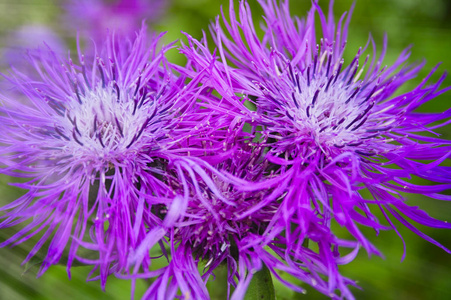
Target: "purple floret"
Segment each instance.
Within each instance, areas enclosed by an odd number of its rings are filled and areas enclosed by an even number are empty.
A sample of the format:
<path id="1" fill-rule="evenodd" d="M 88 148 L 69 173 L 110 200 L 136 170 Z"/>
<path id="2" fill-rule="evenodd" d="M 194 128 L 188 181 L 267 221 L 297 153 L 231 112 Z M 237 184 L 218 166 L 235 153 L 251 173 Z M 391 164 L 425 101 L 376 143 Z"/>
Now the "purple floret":
<path id="1" fill-rule="evenodd" d="M 250 186 L 266 185 L 265 195 L 249 206 L 241 216 L 252 218 L 272 206 L 273 216 L 267 216 L 267 232 L 283 232 L 283 237 L 277 237 L 269 244 L 260 239 L 252 244 L 267 246 L 276 242 L 282 245 L 280 256 L 286 261 L 288 272 L 305 271 L 308 276 L 293 275 L 331 297 L 353 298 L 346 285 L 351 283 L 337 272 L 338 254 L 342 252 L 331 230 L 332 220 L 344 227 L 369 254 L 380 254 L 359 229 L 360 225 L 374 228 L 377 232 L 382 229 L 395 229 L 395 219 L 418 235 L 450 253 L 450 250 L 417 229 L 410 221 L 433 228 L 451 228 L 447 222 L 436 220 L 420 209 L 406 204 L 407 193 L 443 200 L 451 200 L 444 192 L 451 188 L 451 168 L 441 165 L 450 156 L 451 142 L 438 138 L 432 138 L 422 134 L 450 123 L 451 109 L 438 113 L 417 113 L 420 106 L 451 88 L 440 89 L 446 73 L 435 83 L 427 83 L 437 67 L 411 91 L 396 94 L 399 88 L 418 74 L 424 64 L 406 64 L 410 52 L 406 49 L 391 66 L 382 67 L 387 44 L 385 39 L 381 55 L 377 58 L 373 40 L 359 50 L 352 61 L 345 63 L 343 57 L 351 14 L 343 14 L 337 24 L 334 20 L 331 0 L 328 17 L 315 1 L 306 19 L 291 18 L 288 1 L 260 0 L 265 20 L 263 39 L 258 38 L 247 1 L 240 2 L 237 19 L 232 0 L 230 6 L 230 20 L 219 18 L 210 28 L 218 50 L 212 54 L 205 42 L 199 42 L 188 36 L 189 44 L 181 50 L 200 68 L 209 66 L 210 60 L 217 60 L 206 83 L 211 85 L 223 98 L 216 102 L 210 102 L 204 105 L 239 119 L 253 128 L 248 137 L 265 150 L 263 175 L 258 180 L 248 179 Z M 305 252 L 314 248 L 302 246 L 303 238 L 313 240 L 318 243 L 324 274 L 328 276 L 325 286 L 311 280 L 317 269 L 306 256 Z M 308 236 L 310 231 L 316 225 L 323 228 L 330 237 L 317 240 Z M 263 261 L 276 277 L 275 262 L 270 262 L 261 251 L 253 257 L 258 261 Z M 418 185 L 410 181 L 412 175 L 431 181 L 429 185 Z M 315 16 L 319 17 L 322 36 L 315 30 Z M 383 225 L 376 217 L 381 211 L 387 223 Z M 373 48 L 373 55 L 362 55 L 371 44 Z M 299 287 L 287 283 L 293 290 Z"/>

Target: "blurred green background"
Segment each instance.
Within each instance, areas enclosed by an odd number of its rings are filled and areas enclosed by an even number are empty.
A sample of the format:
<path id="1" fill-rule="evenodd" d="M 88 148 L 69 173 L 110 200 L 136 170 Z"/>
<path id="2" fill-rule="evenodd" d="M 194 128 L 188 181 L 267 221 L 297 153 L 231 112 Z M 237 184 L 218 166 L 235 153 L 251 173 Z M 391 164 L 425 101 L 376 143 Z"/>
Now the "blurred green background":
<path id="1" fill-rule="evenodd" d="M 451 2 L 446 0 L 358 0 L 349 30 L 347 54 L 350 58 L 359 47 L 365 45 L 370 31 L 380 47 L 384 32 L 388 34 L 389 45 L 386 62 L 390 64 L 405 47 L 413 45 L 411 62 L 427 59 L 427 64 L 419 76 L 406 86 L 411 88 L 420 82 L 433 66 L 442 61 L 439 72 L 433 76 L 432 81 L 437 80 L 443 70 L 451 70 Z M 353 289 L 357 299 L 451 299 L 451 256 L 407 230 L 399 227 L 407 243 L 407 255 L 404 262 L 400 262 L 402 254 L 402 243 L 394 232 L 382 232 L 377 238 L 371 229 L 363 230 L 387 258 L 373 257 L 369 259 L 363 250 L 355 261 L 341 268 L 342 273 L 359 282 L 363 290 Z M 64 266 L 54 266 L 40 278 L 36 278 L 37 267 L 33 267 L 25 273 L 26 267 L 20 265 L 31 247 L 31 242 L 16 247 L 0 249 L 0 299 L 128 299 L 130 295 L 130 282 L 110 278 L 104 293 L 97 282 L 84 283 L 90 268 L 78 267 L 72 269 L 72 280 L 68 280 Z M 45 25 L 57 31 L 69 45 L 73 46 L 75 33 L 63 29 L 62 22 L 72 22 L 64 17 L 61 0 L 20 0 L 10 1 L 2 0 L 0 4 L 0 47 L 5 50 L 23 51 L 11 42 L 10 36 L 18 28 L 25 25 Z M 178 39 L 183 39 L 182 30 L 198 38 L 220 11 L 220 5 L 228 6 L 228 1 L 220 0 L 169 0 L 167 10 L 153 26 L 153 30 L 168 31 L 165 37 L 167 42 Z M 438 219 L 451 221 L 451 204 L 418 196 L 409 198 L 409 204 L 418 205 Z M 306 295 L 296 294 L 280 284 L 276 284 L 277 299 L 328 299 L 310 288 Z M 4 204 L 17 198 L 22 193 L 7 184 L 14 179 L 0 176 L 0 204 Z M 443 111 L 451 106 L 451 93 L 447 93 L 424 105 L 423 111 Z M 450 231 L 420 228 L 427 234 L 451 248 Z M 292 0 L 292 13 L 303 17 L 310 6 L 310 0 Z M 335 5 L 336 16 L 348 10 L 353 1 L 339 0 Z M 261 11 L 256 1 L 250 0 L 255 22 L 261 22 Z M 213 288 L 212 293 L 214 299 L 225 299 L 222 288 Z M 184 60 L 173 49 L 169 54 L 169 59 L 177 63 Z M 438 130 L 444 138 L 451 139 L 450 126 Z M 13 233 L 13 229 L 1 229 L 0 242 Z M 145 290 L 147 282 L 138 282 L 137 291 L 138 298 Z M 320 1 L 320 5 L 327 10 L 328 1 Z M 451 86 L 451 79 L 446 79 L 444 86 Z M 343 230 L 338 227 L 334 229 L 340 234 Z"/>

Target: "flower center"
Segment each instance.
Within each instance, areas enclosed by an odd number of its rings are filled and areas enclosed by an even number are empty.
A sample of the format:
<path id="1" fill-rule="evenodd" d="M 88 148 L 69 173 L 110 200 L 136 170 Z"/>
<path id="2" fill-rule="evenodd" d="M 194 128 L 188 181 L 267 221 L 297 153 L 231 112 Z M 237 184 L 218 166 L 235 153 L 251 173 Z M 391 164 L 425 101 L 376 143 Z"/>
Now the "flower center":
<path id="1" fill-rule="evenodd" d="M 263 93 L 262 97 L 257 100 L 257 104 L 262 110 L 266 123 L 271 124 L 267 128 L 268 136 L 278 141 L 274 146 L 274 153 L 281 153 L 301 145 L 304 149 L 314 145 L 329 155 L 342 153 L 341 147 L 365 155 L 371 155 L 379 153 L 378 144 L 391 141 L 380 136 L 392 128 L 397 119 L 386 113 L 393 106 L 385 105 L 378 105 L 378 100 L 390 84 L 390 78 L 385 78 L 388 82 L 380 85 L 380 81 L 371 78 L 359 79 L 364 67 L 358 68 L 358 55 L 350 65 L 342 70 L 343 60 L 334 65 L 323 59 L 314 61 L 305 69 L 301 71 L 287 63 L 278 69 L 286 71 L 278 75 L 277 86 L 267 81 L 258 87 Z"/>
<path id="2" fill-rule="evenodd" d="M 294 127 L 302 134 L 307 134 L 312 135 L 318 144 L 330 146 L 352 144 L 361 137 L 361 126 L 366 122 L 366 113 L 362 115 L 362 108 L 368 107 L 371 108 L 372 104 L 362 103 L 358 103 L 354 98 L 359 90 L 353 86 L 347 86 L 341 81 L 332 83 L 335 78 L 320 77 L 307 83 L 308 79 L 300 78 L 300 89 L 297 85 L 292 95 L 293 104 L 288 111 L 294 118 Z"/>
<path id="3" fill-rule="evenodd" d="M 72 144 L 71 148 L 75 155 L 96 156 L 115 156 L 116 152 L 122 154 L 135 147 L 149 122 L 156 112 L 156 106 L 149 103 L 151 101 L 143 91 L 140 95 L 129 95 L 128 90 L 120 89 L 115 83 L 115 86 L 98 87 L 95 89 L 86 91 L 84 94 L 77 94 L 67 106 L 64 115 L 60 119 L 59 126 L 55 127 L 56 132 Z"/>

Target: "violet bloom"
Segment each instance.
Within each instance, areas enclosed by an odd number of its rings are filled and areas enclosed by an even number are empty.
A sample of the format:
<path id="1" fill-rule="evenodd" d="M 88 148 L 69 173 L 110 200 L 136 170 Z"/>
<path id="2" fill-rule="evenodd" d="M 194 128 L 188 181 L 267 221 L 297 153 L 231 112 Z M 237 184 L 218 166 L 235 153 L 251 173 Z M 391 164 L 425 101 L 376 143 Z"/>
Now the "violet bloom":
<path id="1" fill-rule="evenodd" d="M 36 236 L 40 238 L 24 261 L 28 261 L 35 255 L 44 256 L 39 276 L 51 265 L 59 262 L 64 254 L 67 258 L 68 272 L 74 261 L 94 265 L 93 273 L 101 276 L 102 287 L 111 272 L 126 272 L 129 265 L 128 255 L 151 236 L 157 244 L 166 232 L 162 217 L 153 211 L 170 204 L 175 196 L 169 182 L 177 180 L 177 170 L 171 171 L 171 164 L 184 156 L 196 154 L 195 147 L 203 146 L 199 139 L 189 137 L 196 136 L 195 126 L 205 117 L 198 112 L 195 103 L 200 76 L 193 78 L 187 86 L 185 77 L 176 75 L 164 56 L 167 46 L 157 51 L 158 37 L 147 42 L 145 29 L 142 29 L 133 42 L 112 34 L 92 58 L 85 58 L 79 50 L 78 63 L 61 58 L 49 49 L 29 52 L 30 63 L 35 67 L 35 74 L 24 74 L 13 70 L 6 78 L 12 86 L 14 92 L 1 97 L 0 118 L 0 153 L 1 173 L 29 180 L 15 185 L 28 191 L 23 196 L 2 208 L 0 229 L 23 223 L 23 228 L 4 242 L 0 246 L 16 245 Z M 141 257 L 141 266 L 148 267 L 151 258 Z M 63 252 L 69 243 L 69 253 Z"/>
<path id="2" fill-rule="evenodd" d="M 343 55 L 346 44 L 350 15 L 344 14 L 336 24 L 334 20 L 331 1 L 327 18 L 315 0 L 306 19 L 291 18 L 288 0 L 279 4 L 271 0 L 260 0 L 266 24 L 264 37 L 260 40 L 255 31 L 249 7 L 246 1 L 240 2 L 237 20 L 232 0 L 230 6 L 230 22 L 223 17 L 225 33 L 219 18 L 211 28 L 220 59 L 212 70 L 208 83 L 224 97 L 221 101 L 208 103 L 209 107 L 241 118 L 259 133 L 252 136 L 266 149 L 267 172 L 273 170 L 271 182 L 276 181 L 282 188 L 277 201 L 270 201 L 274 196 L 269 194 L 242 216 L 252 217 L 267 205 L 276 205 L 276 210 L 269 224 L 275 228 L 284 228 L 285 258 L 292 269 L 300 268 L 297 264 L 308 263 L 300 253 L 305 250 L 302 244 L 308 232 L 304 221 L 314 214 L 317 223 L 329 227 L 333 219 L 345 228 L 369 254 L 380 254 L 361 232 L 358 224 L 374 228 L 377 232 L 385 228 L 397 230 L 392 219 L 395 219 L 418 235 L 450 253 L 448 249 L 422 232 L 410 223 L 409 219 L 425 226 L 450 229 L 451 224 L 431 218 L 424 211 L 406 204 L 406 193 L 419 194 L 433 199 L 450 200 L 451 196 L 442 194 L 451 187 L 451 168 L 439 165 L 451 154 L 450 141 L 422 135 L 450 122 L 451 109 L 438 113 L 417 113 L 417 107 L 450 89 L 439 89 L 445 74 L 435 84 L 426 83 L 437 67 L 413 90 L 395 96 L 395 91 L 418 74 L 423 64 L 407 65 L 408 50 L 404 51 L 392 66 L 381 67 L 387 46 L 385 40 L 380 57 L 375 56 L 375 45 L 372 59 L 361 57 L 367 47 L 359 50 L 353 60 L 345 65 Z M 322 261 L 329 273 L 327 289 L 319 291 L 335 297 L 352 298 L 337 270 L 333 255 Z M 188 37 L 191 44 L 182 51 L 200 66 L 205 67 L 214 58 L 207 46 Z M 428 185 L 418 185 L 410 181 L 411 175 L 435 182 Z M 322 38 L 317 37 L 315 26 L 315 15 L 319 16 Z M 381 211 L 388 226 L 382 225 L 376 217 L 377 210 Z M 314 282 L 299 278 L 315 287 Z M 334 255 L 342 251 L 336 247 Z M 251 105 L 245 105 L 244 100 L 248 100 Z M 313 273 L 307 266 L 306 272 Z"/>
<path id="3" fill-rule="evenodd" d="M 348 292 L 346 285 L 353 282 L 336 273 L 336 265 L 352 260 L 358 252 L 359 244 L 355 242 L 342 240 L 334 237 L 327 225 L 309 208 L 298 208 L 304 218 L 298 220 L 305 230 L 296 230 L 291 233 L 291 238 L 299 239 L 300 244 L 295 247 L 287 247 L 287 231 L 276 221 L 284 217 L 277 198 L 285 187 L 279 185 L 277 180 L 268 180 L 266 172 L 268 165 L 264 158 L 264 149 L 261 145 L 230 140 L 227 145 L 234 147 L 228 154 L 224 154 L 225 159 L 215 164 L 215 169 L 204 168 L 209 175 L 203 178 L 213 178 L 218 191 L 214 193 L 204 181 L 191 176 L 191 186 L 187 205 L 182 200 L 172 203 L 170 211 L 178 208 L 178 216 L 169 232 L 169 264 L 162 269 L 142 275 L 148 277 L 157 277 L 144 296 L 145 299 L 172 299 L 179 294 L 185 299 L 210 299 L 206 285 L 207 281 L 215 279 L 223 267 L 227 274 L 227 298 L 236 299 L 243 299 L 248 287 L 256 272 L 266 265 L 271 272 L 293 289 L 299 292 L 306 292 L 303 288 L 282 279 L 275 271 L 278 270 L 312 285 L 325 294 L 329 294 L 328 283 L 323 277 L 333 273 L 339 278 L 330 280 L 338 283 L 343 291 Z M 341 256 L 330 247 L 336 248 L 340 247 L 353 248 L 349 255 Z M 236 122 L 230 128 L 239 132 L 243 129 L 244 123 Z M 320 250 L 311 250 L 306 245 L 308 240 Z M 223 282 L 213 282 L 217 285 Z"/>
<path id="4" fill-rule="evenodd" d="M 8 66 L 18 66 L 25 62 L 25 55 L 26 49 L 35 48 L 43 44 L 43 42 L 47 45 L 52 48 L 53 51 L 59 54 L 63 54 L 65 47 L 64 41 L 58 37 L 57 33 L 45 26 L 35 24 L 31 25 L 25 25 L 12 32 L 7 38 L 6 46 L 2 50 L 2 65 L 6 64 Z"/>
<path id="5" fill-rule="evenodd" d="M 112 1 L 102 0 L 68 0 L 66 7 L 72 28 L 73 27 L 98 41 L 102 40 L 108 30 L 119 32 L 124 36 L 133 37 L 135 32 L 140 28 L 143 20 L 150 22 L 157 20 L 163 13 L 167 0 L 116 0 Z"/>

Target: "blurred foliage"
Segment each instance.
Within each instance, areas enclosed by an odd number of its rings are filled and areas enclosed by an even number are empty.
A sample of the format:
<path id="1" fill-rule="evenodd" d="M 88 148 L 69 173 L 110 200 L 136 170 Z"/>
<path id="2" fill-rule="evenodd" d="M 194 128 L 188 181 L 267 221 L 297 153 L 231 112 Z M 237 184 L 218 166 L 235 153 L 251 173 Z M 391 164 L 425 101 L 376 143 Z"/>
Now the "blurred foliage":
<path id="1" fill-rule="evenodd" d="M 444 70 L 451 70 L 451 2 L 444 0 L 357 0 L 349 32 L 347 52 L 348 57 L 353 56 L 361 45 L 365 47 L 370 31 L 380 51 L 384 33 L 388 34 L 387 64 L 393 62 L 402 50 L 412 44 L 411 62 L 427 59 L 426 68 L 406 88 L 411 88 L 420 82 L 437 63 L 442 62 L 439 72 L 431 78 L 436 81 Z M 373 230 L 364 227 L 364 231 L 387 258 L 369 257 L 362 251 L 352 263 L 341 267 L 341 271 L 347 276 L 358 281 L 363 290 L 353 289 L 357 299 L 397 299 L 401 300 L 430 299 L 451 299 L 451 256 L 440 249 L 426 242 L 406 229 L 399 228 L 407 244 L 407 255 L 404 262 L 400 262 L 403 249 L 402 242 L 394 231 L 382 232 L 377 238 Z M 85 267 L 74 267 L 69 280 L 64 266 L 53 266 L 40 278 L 36 278 L 38 267 L 20 266 L 33 244 L 29 242 L 12 248 L 0 248 L 0 299 L 128 299 L 130 295 L 130 282 L 113 278 L 109 279 L 105 292 L 101 291 L 99 282 L 85 282 L 90 270 Z M 17 44 L 11 44 L 10 36 L 18 28 L 25 25 L 47 25 L 61 35 L 68 44 L 74 47 L 76 33 L 65 29 L 61 22 L 71 22 L 64 13 L 61 0 L 23 0 L 7 1 L 0 1 L 0 48 L 21 51 Z M 180 30 L 198 38 L 202 38 L 202 30 L 208 31 L 208 25 L 220 12 L 222 4 L 227 16 L 228 0 L 172 0 L 165 14 L 152 26 L 155 31 L 168 31 L 164 38 L 165 44 L 177 39 L 186 40 Z M 409 204 L 418 205 L 436 218 L 451 221 L 449 204 L 419 196 L 409 197 Z M 277 299 L 328 299 L 309 287 L 307 295 L 297 294 L 275 281 Z M 15 199 L 23 192 L 6 184 L 15 180 L 2 176 L 0 180 L 1 206 Z M 451 94 L 447 93 L 421 107 L 423 111 L 443 111 L 451 106 Z M 208 284 L 214 299 L 223 299 L 227 296 L 224 279 L 226 270 L 221 270 L 218 279 Z M 448 231 L 422 228 L 424 232 L 451 249 L 451 241 Z M 292 0 L 292 13 L 303 17 L 310 6 L 310 0 Z M 352 0 L 336 1 L 334 10 L 337 17 L 352 6 Z M 255 22 L 262 22 L 261 10 L 255 0 L 250 0 Z M 174 62 L 184 62 L 175 48 L 169 52 L 169 59 Z M 14 229 L 0 229 L 0 242 L 14 233 Z M 142 295 L 148 283 L 141 281 L 136 286 L 137 296 Z M 448 126 L 439 130 L 444 138 L 451 139 Z M 347 232 L 337 225 L 334 229 L 340 236 L 346 237 Z M 326 11 L 328 2 L 321 0 L 320 4 Z M 451 79 L 446 79 L 443 86 L 451 86 Z"/>

